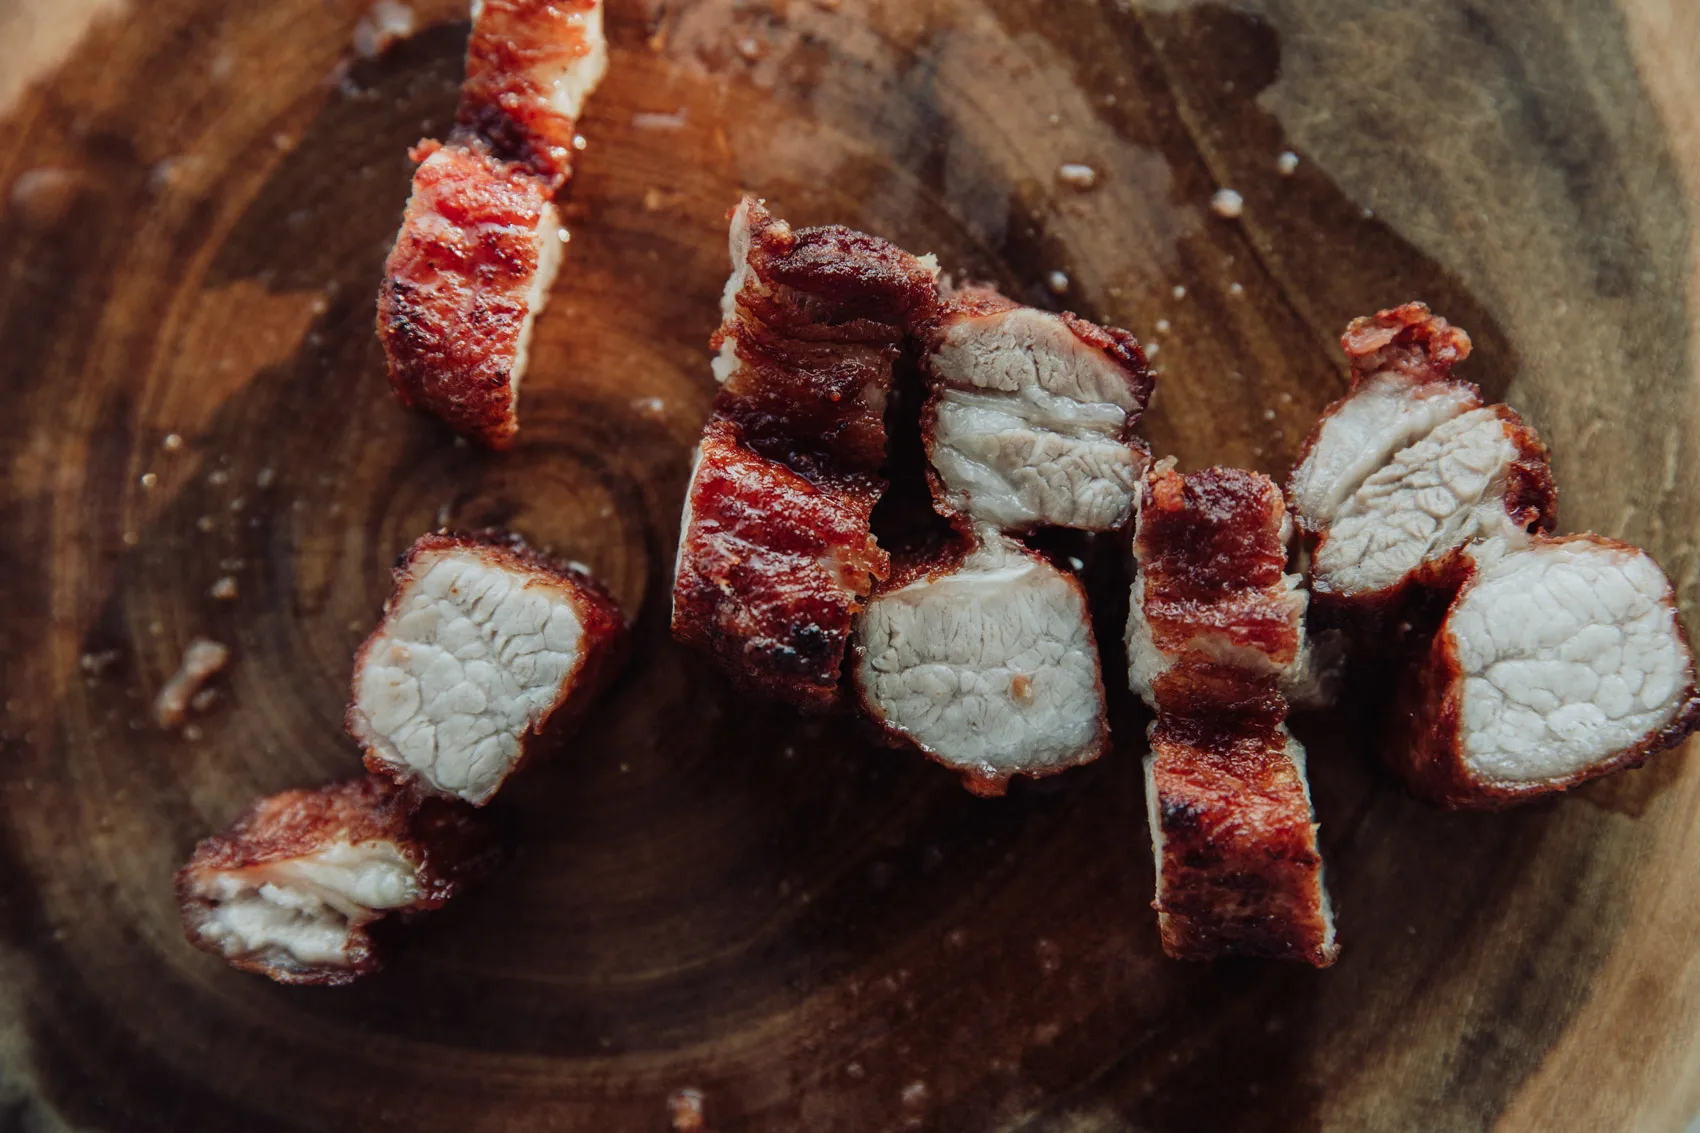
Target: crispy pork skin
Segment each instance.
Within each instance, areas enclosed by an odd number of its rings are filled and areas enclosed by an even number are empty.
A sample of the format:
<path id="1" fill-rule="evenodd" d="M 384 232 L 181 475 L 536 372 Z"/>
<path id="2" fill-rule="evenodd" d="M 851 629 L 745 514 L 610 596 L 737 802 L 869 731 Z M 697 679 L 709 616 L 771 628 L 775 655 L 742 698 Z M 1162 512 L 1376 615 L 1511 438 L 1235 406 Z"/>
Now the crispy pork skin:
<path id="1" fill-rule="evenodd" d="M 1158 923 L 1165 952 L 1173 958 L 1203 960 L 1225 955 L 1297 960 L 1322 968 L 1334 963 L 1338 949 L 1306 777 L 1304 750 L 1279 721 L 1278 711 L 1240 715 L 1212 713 L 1204 718 L 1160 715 L 1150 734 L 1151 753 L 1145 761 L 1147 802 L 1156 858 Z"/>
<path id="2" fill-rule="evenodd" d="M 1354 320 L 1340 340 L 1353 369 L 1348 395 L 1327 407 L 1303 447 L 1301 459 L 1287 486 L 1288 501 L 1299 527 L 1309 535 L 1319 535 L 1366 480 L 1386 465 L 1397 452 L 1425 438 L 1440 424 L 1482 405 L 1479 392 L 1473 385 L 1450 378 L 1452 367 L 1470 355 L 1470 338 L 1417 302 Z"/>
<path id="3" fill-rule="evenodd" d="M 559 567 L 514 541 L 441 534 L 419 538 L 399 562 L 381 623 L 357 653 L 347 728 L 364 749 L 368 769 L 419 789 L 483 805 L 539 746 L 546 746 L 565 722 L 607 682 L 624 650 L 626 625 L 614 601 L 583 572 Z M 553 718 L 558 728 L 543 734 Z"/>
<path id="4" fill-rule="evenodd" d="M 465 808 L 440 800 L 421 801 L 382 778 L 369 777 L 312 790 L 292 790 L 255 802 L 224 834 L 203 840 L 177 876 L 176 887 L 188 941 L 237 967 L 289 984 L 344 984 L 379 967 L 380 956 L 367 927 L 389 913 L 435 909 L 493 864 L 493 846 Z"/>
<path id="5" fill-rule="evenodd" d="M 1212 468 L 1185 475 L 1175 472 L 1173 459 L 1160 462 L 1145 476 L 1133 545 L 1137 569 L 1130 605 L 1127 639 L 1130 685 L 1153 709 L 1164 709 L 1158 682 L 1178 663 L 1207 663 L 1230 667 L 1255 678 L 1267 676 L 1295 686 L 1315 678 L 1305 640 L 1304 619 L 1308 598 L 1299 577 L 1285 572 L 1291 526 L 1279 488 L 1265 476 L 1235 468 Z"/>
<path id="6" fill-rule="evenodd" d="M 1415 794 L 1448 808 L 1493 808 L 1560 791 L 1617 769 L 1632 766 L 1686 738 L 1700 723 L 1694 664 L 1667 577 L 1643 550 L 1591 534 L 1535 539 L 1521 547 L 1496 539 L 1472 545 L 1462 553 L 1462 583 L 1426 653 L 1407 674 L 1389 736 L 1390 762 Z"/>
<path id="7" fill-rule="evenodd" d="M 1099 659 L 1083 588 L 1078 580 L 1016 543 L 988 530 L 966 554 L 949 554 L 905 571 L 872 597 L 858 618 L 853 680 L 864 708 L 890 735 L 914 745 L 940 763 L 961 772 L 969 789 L 979 794 L 1001 794 L 1012 775 L 1043 776 L 1094 760 L 1105 750 L 1108 733 Z"/>
<path id="8" fill-rule="evenodd" d="M 425 142 L 413 154 L 420 163 L 400 233 L 386 265 L 378 303 L 377 328 L 387 357 L 389 379 L 402 403 L 427 409 L 464 435 L 495 449 L 510 448 L 517 430 L 516 406 L 535 318 L 545 303 L 561 258 L 560 224 L 543 182 L 473 146 Z"/>
<path id="9" fill-rule="evenodd" d="M 608 58 L 601 0 L 473 0 L 473 27 L 467 44 L 466 69 L 457 121 L 461 134 L 482 139 L 498 157 L 523 165 L 538 174 L 552 194 L 571 176 L 577 123 L 585 102 L 607 72 Z"/>
<path id="10" fill-rule="evenodd" d="M 1319 597 L 1362 604 L 1391 605 L 1412 585 L 1449 577 L 1454 556 L 1469 541 L 1494 537 L 1525 543 L 1530 532 L 1551 530 L 1557 501 L 1545 446 L 1508 406 L 1496 405 L 1467 411 L 1438 425 L 1424 438 L 1395 453 L 1386 465 L 1366 478 L 1335 513 L 1311 556 L 1312 584 Z"/>
<path id="11" fill-rule="evenodd" d="M 1126 331 L 1101 327 L 1069 314 L 1056 314 L 1015 304 L 990 288 L 972 287 L 950 293 L 922 348 L 930 393 L 922 421 L 937 509 L 964 527 L 985 523 L 1012 532 L 1050 526 L 1105 532 L 1127 524 L 1148 456 L 1134 432 L 1152 391 L 1153 379 L 1138 341 Z"/>
<path id="12" fill-rule="evenodd" d="M 713 418 L 704 432 L 687 494 L 675 572 L 672 631 L 679 640 L 709 652 L 742 687 L 806 708 L 821 710 L 838 703 L 840 674 L 854 613 L 876 579 L 885 577 L 890 563 L 868 530 L 873 494 L 820 487 L 784 464 L 759 455 L 743 443 L 737 425 Z"/>

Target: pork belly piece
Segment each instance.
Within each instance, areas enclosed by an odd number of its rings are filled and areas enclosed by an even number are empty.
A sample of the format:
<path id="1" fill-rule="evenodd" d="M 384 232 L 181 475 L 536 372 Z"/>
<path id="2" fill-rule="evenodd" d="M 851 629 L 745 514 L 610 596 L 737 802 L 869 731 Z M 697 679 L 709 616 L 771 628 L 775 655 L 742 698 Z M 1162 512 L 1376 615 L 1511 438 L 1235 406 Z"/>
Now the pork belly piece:
<path id="1" fill-rule="evenodd" d="M 1078 580 L 1017 543 L 985 530 L 976 545 L 906 571 L 874 595 L 858 618 L 853 680 L 864 709 L 891 735 L 960 773 L 975 794 L 1001 795 L 1012 775 L 1043 776 L 1094 760 L 1106 749 L 1108 734 L 1100 664 L 1084 591 Z"/>
<path id="2" fill-rule="evenodd" d="M 457 117 L 458 134 L 479 138 L 500 158 L 522 164 L 536 173 L 552 194 L 571 176 L 575 147 L 575 128 L 585 102 L 607 72 L 608 58 L 601 0 L 474 0 L 461 99 Z"/>
<path id="3" fill-rule="evenodd" d="M 345 720 L 349 733 L 364 747 L 367 769 L 420 789 L 482 806 L 537 749 L 548 746 L 611 677 L 625 648 L 625 623 L 614 601 L 583 571 L 562 568 L 514 541 L 433 533 L 417 540 L 399 562 L 382 621 L 356 654 L 352 701 Z"/>
<path id="4" fill-rule="evenodd" d="M 419 801 L 385 779 L 368 777 L 315 789 L 289 791 L 255 802 L 224 834 L 202 840 L 175 880 L 187 939 L 195 946 L 225 959 L 230 965 L 288 984 L 342 985 L 378 968 L 381 956 L 368 927 L 391 912 L 409 913 L 438 907 L 494 864 L 494 846 L 466 809 L 440 800 Z"/>
<path id="5" fill-rule="evenodd" d="M 675 568 L 672 631 L 678 640 L 710 652 L 743 687 L 807 709 L 825 710 L 838 702 L 840 673 L 855 611 L 875 580 L 886 576 L 890 562 L 868 530 L 875 494 L 815 484 L 787 466 L 751 451 L 733 423 L 713 418 L 705 429 L 688 489 Z"/>
<path id="6" fill-rule="evenodd" d="M 1462 554 L 1464 580 L 1428 650 L 1407 675 L 1389 738 L 1389 760 L 1414 793 L 1447 808 L 1495 808 L 1560 791 L 1620 768 L 1639 766 L 1649 755 L 1682 742 L 1700 723 L 1693 657 L 1677 614 L 1672 586 L 1652 558 L 1636 547 L 1591 534 L 1536 539 L 1521 548 L 1496 539 L 1469 546 Z"/>
<path id="7" fill-rule="evenodd" d="M 1166 673 L 1179 663 L 1207 663 L 1233 668 L 1253 678 L 1272 677 L 1295 690 L 1320 681 L 1305 639 L 1304 616 L 1309 599 L 1298 576 L 1285 572 L 1291 527 L 1279 487 L 1262 474 L 1229 468 L 1212 468 L 1185 475 L 1175 472 L 1173 459 L 1165 459 L 1145 475 L 1133 546 L 1137 566 L 1126 634 L 1130 685 L 1154 710 L 1166 709 L 1159 686 Z"/>
<path id="8" fill-rule="evenodd" d="M 931 318 L 937 301 L 936 266 L 929 257 L 920 259 L 878 238 L 838 226 L 797 229 L 773 217 L 762 202 L 746 196 L 731 214 L 730 249 L 733 269 L 722 298 L 723 321 L 711 344 L 718 352 L 712 368 L 721 387 L 715 402 L 716 415 L 737 425 L 745 443 L 758 454 L 784 463 L 815 482 L 876 481 L 886 456 L 885 413 L 893 366 L 909 328 Z"/>
<path id="9" fill-rule="evenodd" d="M 562 246 L 558 216 L 543 182 L 475 147 L 424 142 L 413 152 L 420 165 L 398 239 L 387 261 L 378 302 L 377 329 L 387 357 L 389 380 L 402 403 L 428 410 L 464 435 L 494 449 L 511 448 L 517 428 L 516 405 L 536 315 L 543 308 L 560 262 Z"/>
<path id="10" fill-rule="evenodd" d="M 965 529 L 982 522 L 1012 533 L 1050 526 L 1102 532 L 1126 524 L 1149 456 L 1134 434 L 1155 382 L 1138 341 L 1126 331 L 1098 326 L 1068 313 L 1056 314 L 1015 304 L 991 288 L 971 287 L 948 294 L 940 317 L 926 335 L 922 354 L 930 391 L 922 422 L 936 509 Z"/>
<path id="11" fill-rule="evenodd" d="M 1471 540 L 1498 537 L 1522 544 L 1531 531 L 1552 529 L 1556 499 L 1545 446 L 1509 407 L 1498 405 L 1469 410 L 1437 426 L 1427 436 L 1394 454 L 1387 464 L 1369 476 L 1335 513 L 1311 556 L 1312 583 L 1317 595 L 1361 605 L 1391 606 L 1412 585 L 1446 580 L 1458 550 Z"/>
<path id="12" fill-rule="evenodd" d="M 1287 485 L 1288 503 L 1300 528 L 1308 535 L 1321 534 L 1362 484 L 1401 450 L 1423 439 L 1442 423 L 1483 405 L 1475 386 L 1450 378 L 1452 366 L 1468 357 L 1471 348 L 1468 336 L 1416 302 L 1353 321 L 1340 340 L 1353 369 L 1348 395 L 1328 406 L 1303 446 L 1302 457 Z"/>
<path id="13" fill-rule="evenodd" d="M 1229 956 L 1299 960 L 1321 968 L 1332 964 L 1338 953 L 1332 910 L 1324 882 L 1315 821 L 1305 774 L 1305 751 L 1279 721 L 1283 707 L 1244 714 L 1218 712 L 1203 718 L 1160 714 L 1150 734 L 1151 752 L 1145 761 L 1147 807 L 1154 847 L 1159 928 L 1165 953 L 1174 958 L 1200 960 Z"/>

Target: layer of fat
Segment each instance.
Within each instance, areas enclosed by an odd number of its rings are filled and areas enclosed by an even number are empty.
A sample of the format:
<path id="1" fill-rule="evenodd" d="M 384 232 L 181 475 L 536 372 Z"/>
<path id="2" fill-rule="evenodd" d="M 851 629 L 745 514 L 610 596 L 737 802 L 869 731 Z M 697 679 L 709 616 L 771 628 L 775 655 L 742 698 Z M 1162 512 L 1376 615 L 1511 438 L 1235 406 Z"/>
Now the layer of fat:
<path id="1" fill-rule="evenodd" d="M 567 696 L 583 656 L 583 624 L 571 588 L 539 573 L 493 565 L 474 549 L 445 551 L 422 557 L 366 651 L 366 661 L 355 677 L 355 736 L 382 759 L 421 778 L 432 788 L 480 804 L 493 794 L 523 754 L 523 742 Z"/>
<path id="2" fill-rule="evenodd" d="M 517 338 L 514 357 L 509 373 L 510 396 L 517 402 L 519 387 L 529 363 L 529 350 L 536 320 L 547 304 L 563 258 L 564 244 L 560 237 L 564 233 L 554 204 L 547 204 L 542 208 L 537 230 L 538 266 L 526 294 L 526 310 Z"/>
<path id="3" fill-rule="evenodd" d="M 1632 549 L 1574 539 L 1518 549 L 1495 539 L 1469 550 L 1480 571 L 1455 601 L 1442 632 L 1461 669 L 1460 740 L 1465 765 L 1484 779 L 1510 783 L 1561 778 L 1609 759 L 1669 725 L 1681 711 L 1693 679 L 1693 661 L 1680 633 L 1670 585 L 1650 556 Z"/>

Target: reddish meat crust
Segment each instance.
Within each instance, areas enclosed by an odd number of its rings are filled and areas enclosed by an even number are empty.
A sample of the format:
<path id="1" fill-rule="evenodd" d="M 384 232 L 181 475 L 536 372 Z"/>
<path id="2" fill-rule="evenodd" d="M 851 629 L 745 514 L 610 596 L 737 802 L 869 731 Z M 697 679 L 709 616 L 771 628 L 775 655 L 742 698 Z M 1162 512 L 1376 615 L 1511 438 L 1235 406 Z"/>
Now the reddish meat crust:
<path id="1" fill-rule="evenodd" d="M 1300 960 L 1318 967 L 1330 966 L 1337 956 L 1320 903 L 1322 862 L 1316 848 L 1316 832 L 1301 772 L 1286 753 L 1287 737 L 1276 716 L 1249 715 L 1201 720 L 1161 715 L 1153 730 L 1151 782 L 1159 798 L 1157 820 L 1163 836 L 1160 892 L 1156 902 L 1164 951 L 1173 958 L 1202 960 L 1227 955 Z"/>
<path id="2" fill-rule="evenodd" d="M 617 602 L 593 576 L 530 547 L 519 534 L 490 529 L 471 533 L 439 532 L 421 536 L 400 556 L 392 569 L 393 587 L 379 624 L 355 653 L 352 685 L 358 690 L 362 672 L 390 617 L 396 612 L 414 580 L 413 571 L 420 559 L 429 554 L 467 550 L 496 569 L 547 576 L 550 580 L 571 590 L 582 629 L 581 656 L 577 670 L 563 684 L 562 692 L 538 729 L 522 737 L 522 753 L 508 773 L 510 777 L 555 748 L 620 670 L 629 652 L 628 623 Z M 402 768 L 367 750 L 364 765 L 371 772 L 419 790 L 423 786 Z M 357 742 L 363 742 L 356 709 L 357 693 L 344 714 L 345 729 Z"/>
<path id="3" fill-rule="evenodd" d="M 543 240 L 554 239 L 553 208 L 541 182 L 474 149 L 426 141 L 412 155 L 421 162 L 397 241 L 386 263 L 378 301 L 377 330 L 388 360 L 388 377 L 402 403 L 426 408 L 461 433 L 495 449 L 511 448 L 516 430 L 514 376 L 532 309 L 531 290 L 541 266 Z"/>
<path id="4" fill-rule="evenodd" d="M 594 11 L 603 0 L 486 0 L 467 43 L 466 70 L 456 122 L 461 131 L 484 139 L 498 157 L 527 166 L 543 180 L 551 194 L 571 176 L 574 153 L 575 124 L 550 105 L 552 92 L 535 77 L 586 57 L 593 50 L 582 22 L 585 15 Z"/>
<path id="5" fill-rule="evenodd" d="M 255 972 L 287 984 L 342 985 L 380 968 L 382 955 L 363 926 L 354 930 L 348 966 L 301 969 L 275 966 L 258 957 L 226 957 L 202 935 L 201 927 L 215 907 L 201 886 L 214 875 L 310 855 L 335 842 L 391 841 L 418 868 L 422 895 L 404 914 L 434 909 L 489 873 L 499 860 L 499 847 L 469 809 L 443 800 L 419 798 L 382 778 L 370 776 L 313 789 L 290 790 L 259 800 L 244 811 L 224 833 L 201 840 L 174 881 L 187 939 L 196 947 L 219 956 L 238 969 Z"/>
<path id="6" fill-rule="evenodd" d="M 1443 626 L 1403 669 L 1383 743 L 1388 765 L 1413 796 L 1445 809 L 1498 810 L 1538 797 L 1558 793 L 1613 772 L 1642 765 L 1650 756 L 1679 745 L 1700 728 L 1700 691 L 1690 685 L 1684 707 L 1669 725 L 1607 759 L 1588 766 L 1566 776 L 1513 784 L 1485 780 L 1470 771 L 1461 752 L 1462 665 Z M 1460 556 L 1452 577 L 1458 588 L 1450 608 L 1455 609 L 1478 573 L 1471 559 Z M 1550 543 L 1582 541 L 1639 554 L 1638 547 L 1589 533 L 1546 540 Z M 1678 618 L 1677 625 L 1685 647 L 1688 639 Z"/>
<path id="7" fill-rule="evenodd" d="M 839 702 L 839 677 L 854 615 L 874 578 L 885 577 L 890 562 L 868 531 L 873 495 L 817 486 L 782 464 L 763 458 L 742 444 L 736 425 L 712 419 L 705 431 L 687 502 L 675 580 L 672 632 L 680 640 L 710 652 L 744 687 L 809 709 L 822 710 Z"/>
<path id="8" fill-rule="evenodd" d="M 1376 315 L 1352 319 L 1340 341 L 1354 372 L 1354 383 L 1371 374 L 1391 370 L 1406 374 L 1417 380 L 1447 380 L 1452 367 L 1470 356 L 1472 345 L 1467 333 L 1430 312 L 1426 304 L 1412 301 L 1395 308 L 1379 311 Z"/>

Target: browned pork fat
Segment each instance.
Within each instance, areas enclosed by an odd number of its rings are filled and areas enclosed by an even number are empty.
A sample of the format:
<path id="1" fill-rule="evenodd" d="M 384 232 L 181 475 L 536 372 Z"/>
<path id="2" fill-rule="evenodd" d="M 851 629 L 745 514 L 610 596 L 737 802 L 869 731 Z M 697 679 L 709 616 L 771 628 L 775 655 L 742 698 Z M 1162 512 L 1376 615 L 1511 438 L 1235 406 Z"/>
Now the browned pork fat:
<path id="1" fill-rule="evenodd" d="M 1084 591 L 1078 580 L 1013 541 L 985 529 L 971 544 L 908 567 L 877 591 L 857 618 L 852 678 L 864 709 L 888 734 L 962 774 L 965 784 L 978 795 L 1001 795 L 1012 775 L 1043 776 L 1094 760 L 1107 748 L 1108 732 L 1099 658 Z"/>
<path id="2" fill-rule="evenodd" d="M 625 622 L 612 598 L 583 571 L 556 565 L 515 539 L 435 534 L 418 539 L 398 564 L 382 621 L 357 653 L 347 728 L 364 749 L 368 769 L 419 789 L 483 806 L 540 745 L 547 745 L 612 677 L 625 648 Z"/>
<path id="3" fill-rule="evenodd" d="M 966 530 L 983 523 L 1011 533 L 1050 526 L 1096 531 L 1113 530 L 1127 524 L 1149 455 L 1134 433 L 1155 384 L 1139 342 L 1127 331 L 1097 326 L 1069 313 L 1057 314 L 1015 304 L 989 287 L 971 287 L 947 292 L 938 321 L 927 330 L 922 349 L 930 394 L 923 413 L 923 429 L 936 508 Z"/>
<path id="4" fill-rule="evenodd" d="M 1426 654 L 1408 671 L 1388 737 L 1390 762 L 1415 794 L 1449 808 L 1493 808 L 1560 791 L 1620 768 L 1637 766 L 1651 754 L 1678 744 L 1700 725 L 1694 661 L 1677 614 L 1672 587 L 1656 563 L 1640 549 L 1592 534 L 1511 543 L 1496 539 L 1472 545 L 1462 554 L 1462 582 Z"/>
<path id="5" fill-rule="evenodd" d="M 804 708 L 819 710 L 835 704 L 852 617 L 875 580 L 885 577 L 889 561 L 870 535 L 869 516 L 885 485 L 879 474 L 885 455 L 884 413 L 894 363 L 910 325 L 930 319 L 936 302 L 935 267 L 875 237 L 834 226 L 798 230 L 773 217 L 761 202 L 746 197 L 732 213 L 730 232 L 732 273 L 725 291 L 713 371 L 721 386 L 695 465 L 682 519 L 672 621 L 675 637 L 711 651 L 738 682 Z"/>
<path id="6" fill-rule="evenodd" d="M 438 907 L 494 864 L 494 846 L 464 807 L 441 800 L 420 801 L 382 778 L 368 777 L 312 790 L 293 790 L 258 801 L 223 834 L 203 840 L 177 876 L 176 887 L 188 941 L 237 967 L 289 984 L 343 984 L 378 968 L 381 957 L 368 926 L 393 912 L 411 913 Z"/>

